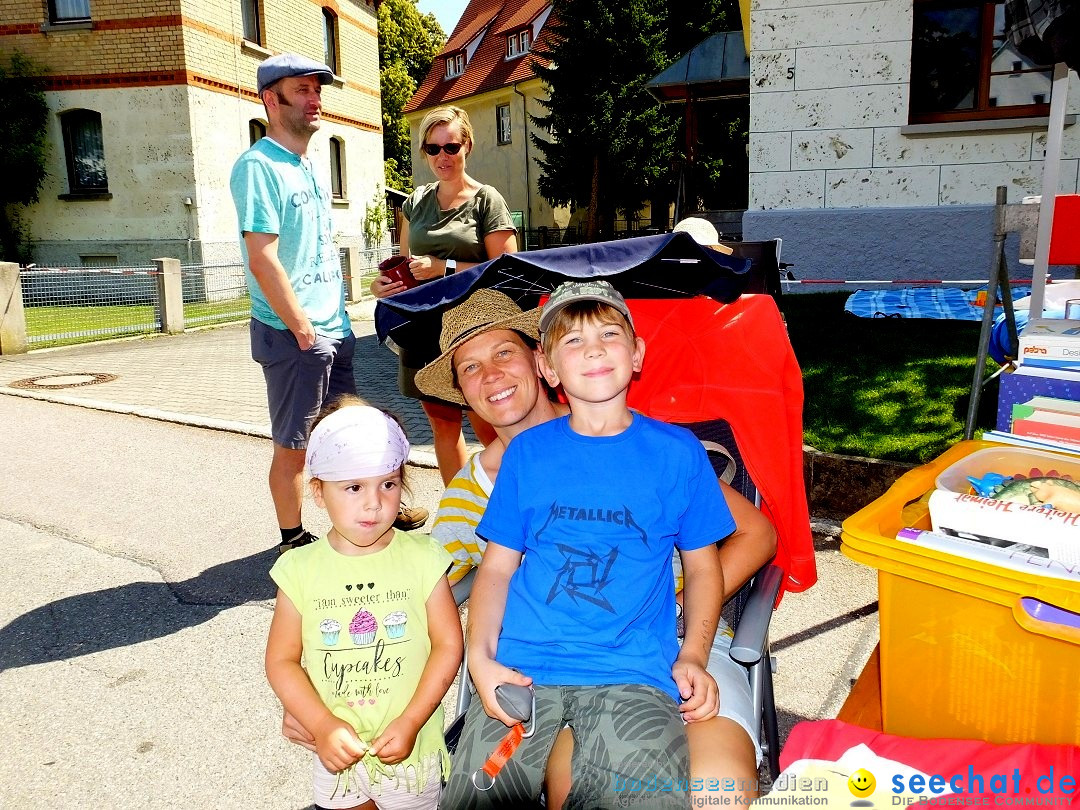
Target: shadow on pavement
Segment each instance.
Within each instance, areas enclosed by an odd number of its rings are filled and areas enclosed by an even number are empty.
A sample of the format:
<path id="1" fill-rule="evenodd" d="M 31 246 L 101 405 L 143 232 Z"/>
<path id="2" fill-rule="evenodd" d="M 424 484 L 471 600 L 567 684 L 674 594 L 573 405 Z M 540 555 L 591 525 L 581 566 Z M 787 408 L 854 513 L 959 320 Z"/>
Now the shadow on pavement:
<path id="1" fill-rule="evenodd" d="M 26 613 L 0 629 L 0 671 L 36 664 L 68 659 L 157 639 L 209 621 L 226 608 L 274 598 L 276 590 L 268 572 L 277 554 L 276 547 L 256 554 L 208 568 L 195 577 L 175 583 L 138 582 L 63 598 Z"/>

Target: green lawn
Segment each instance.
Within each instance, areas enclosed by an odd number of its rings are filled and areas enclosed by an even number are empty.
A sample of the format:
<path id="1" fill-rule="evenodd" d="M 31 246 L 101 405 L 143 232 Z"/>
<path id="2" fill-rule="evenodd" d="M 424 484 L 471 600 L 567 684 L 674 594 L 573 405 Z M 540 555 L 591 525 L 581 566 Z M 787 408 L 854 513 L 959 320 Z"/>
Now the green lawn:
<path id="1" fill-rule="evenodd" d="M 154 307 L 150 305 L 109 305 L 105 306 L 38 306 L 25 308 L 28 338 L 51 335 L 57 336 L 44 341 L 35 341 L 30 344 L 34 349 L 75 344 L 128 335 L 156 332 Z M 195 326 L 246 318 L 249 306 L 248 298 L 242 298 L 211 302 L 187 303 L 184 307 L 185 320 Z"/>
<path id="2" fill-rule="evenodd" d="M 842 312 L 848 292 L 789 295 L 783 297 L 781 306 L 787 320 L 790 338 L 803 373 L 805 395 L 804 432 L 806 442 L 821 451 L 921 463 L 931 460 L 962 437 L 978 344 L 979 322 L 919 319 L 863 319 Z M 993 418 L 983 406 L 978 427 L 992 428 Z M 997 398 L 989 388 L 983 395 L 984 406 L 991 406 Z"/>

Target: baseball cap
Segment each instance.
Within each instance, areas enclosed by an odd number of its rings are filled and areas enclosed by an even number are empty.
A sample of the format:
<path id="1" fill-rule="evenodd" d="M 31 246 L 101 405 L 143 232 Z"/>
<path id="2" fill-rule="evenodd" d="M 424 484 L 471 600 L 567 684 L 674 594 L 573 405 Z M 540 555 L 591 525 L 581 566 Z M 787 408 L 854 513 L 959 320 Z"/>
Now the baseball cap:
<path id="1" fill-rule="evenodd" d="M 547 331 L 557 312 L 569 304 L 577 301 L 592 300 L 607 304 L 621 312 L 633 327 L 633 322 L 628 305 L 622 295 L 607 281 L 595 279 L 585 281 L 565 282 L 552 293 L 542 310 L 539 322 L 539 331 L 542 333 Z"/>
<path id="2" fill-rule="evenodd" d="M 262 62 L 257 69 L 257 90 L 261 94 L 265 88 L 281 79 L 288 77 L 307 76 L 317 75 L 322 86 L 331 83 L 334 77 L 333 71 L 326 65 L 299 54 L 287 52 L 270 57 Z"/>

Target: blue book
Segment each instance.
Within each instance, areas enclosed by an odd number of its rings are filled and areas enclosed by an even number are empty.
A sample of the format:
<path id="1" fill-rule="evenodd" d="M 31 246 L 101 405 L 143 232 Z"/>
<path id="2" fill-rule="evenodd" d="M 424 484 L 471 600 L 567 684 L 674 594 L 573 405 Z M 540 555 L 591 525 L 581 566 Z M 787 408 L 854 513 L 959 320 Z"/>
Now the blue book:
<path id="1" fill-rule="evenodd" d="M 1011 373 L 1003 374 L 999 377 L 1000 385 L 996 425 L 998 431 L 1009 432 L 1011 428 L 1012 409 L 1014 405 L 1025 403 L 1033 397 L 1042 396 L 1080 402 L 1080 371 L 1074 371 L 1036 367 L 1025 362 Z"/>

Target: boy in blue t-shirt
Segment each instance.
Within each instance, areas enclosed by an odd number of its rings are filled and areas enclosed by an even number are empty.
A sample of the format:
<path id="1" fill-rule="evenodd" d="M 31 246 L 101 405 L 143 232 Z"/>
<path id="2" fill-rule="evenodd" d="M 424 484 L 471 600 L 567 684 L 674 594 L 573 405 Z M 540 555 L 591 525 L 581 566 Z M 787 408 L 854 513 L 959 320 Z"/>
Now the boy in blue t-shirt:
<path id="1" fill-rule="evenodd" d="M 626 301 L 605 281 L 568 282 L 555 291 L 541 314 L 542 372 L 552 386 L 562 385 L 572 413 L 523 432 L 508 445 L 488 508 L 476 531 L 489 542 L 471 596 L 468 662 L 480 702 L 471 706 L 442 805 L 446 808 L 520 806 L 538 799 L 550 748 L 564 724 L 573 730 L 572 785 L 566 807 L 620 807 L 630 798 L 652 808 L 689 806 L 689 764 L 683 724 L 715 715 L 717 687 L 705 667 L 725 592 L 716 543 L 736 529 L 704 450 L 691 432 L 631 412 L 625 403 L 631 376 L 641 370 L 645 344 L 635 333 Z M 489 790 L 479 791 L 471 778 L 514 723 L 495 700 L 495 688 L 504 682 L 535 688 L 535 733 L 521 743 Z M 671 556 L 676 547 L 683 557 L 686 636 L 681 651 L 676 642 Z"/>

